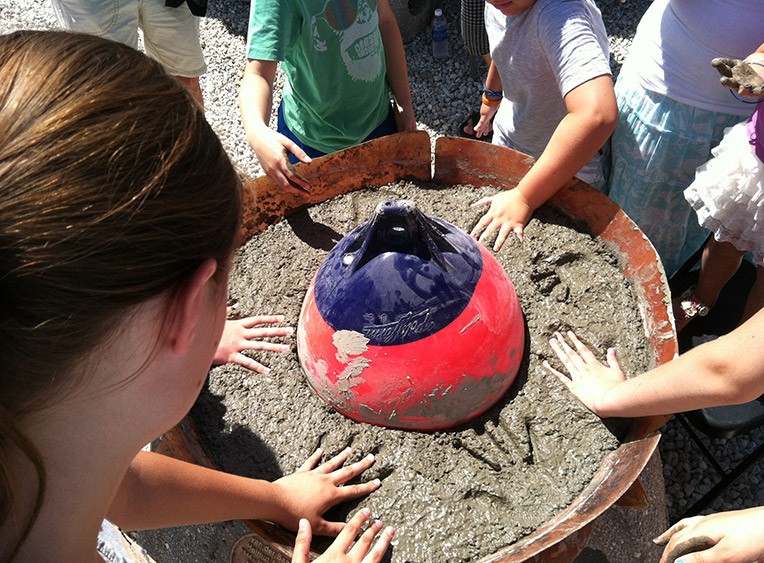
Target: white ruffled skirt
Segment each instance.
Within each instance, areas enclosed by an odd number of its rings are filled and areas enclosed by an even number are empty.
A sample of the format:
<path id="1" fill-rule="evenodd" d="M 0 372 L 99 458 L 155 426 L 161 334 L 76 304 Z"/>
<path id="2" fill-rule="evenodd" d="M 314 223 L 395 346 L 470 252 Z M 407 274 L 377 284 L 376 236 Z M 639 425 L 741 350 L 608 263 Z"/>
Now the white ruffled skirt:
<path id="1" fill-rule="evenodd" d="M 713 157 L 703 165 L 697 168 L 695 180 L 684 192 L 685 198 L 696 211 L 700 225 L 713 233 L 716 241 L 732 243 L 739 251 L 752 252 L 755 265 L 764 264 L 764 166 L 752 151 L 744 122 L 727 129 L 721 143 L 712 150 Z"/>

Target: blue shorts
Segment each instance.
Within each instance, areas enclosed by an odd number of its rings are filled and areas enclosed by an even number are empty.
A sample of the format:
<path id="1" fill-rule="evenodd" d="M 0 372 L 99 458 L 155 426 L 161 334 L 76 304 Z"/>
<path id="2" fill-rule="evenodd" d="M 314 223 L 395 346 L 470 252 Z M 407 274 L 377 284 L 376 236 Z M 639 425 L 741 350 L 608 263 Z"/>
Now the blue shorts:
<path id="1" fill-rule="evenodd" d="M 326 153 L 307 145 L 297 138 L 294 134 L 288 127 L 284 120 L 282 104 L 280 104 L 278 109 L 277 120 L 277 131 L 291 140 L 306 152 L 309 157 L 314 158 L 326 155 Z M 378 126 L 364 139 L 360 142 L 365 142 L 374 139 L 393 134 L 398 132 L 394 114 L 391 106 L 384 121 Z M 289 158 L 292 163 L 296 163 L 300 161 L 291 153 L 289 153 Z"/>

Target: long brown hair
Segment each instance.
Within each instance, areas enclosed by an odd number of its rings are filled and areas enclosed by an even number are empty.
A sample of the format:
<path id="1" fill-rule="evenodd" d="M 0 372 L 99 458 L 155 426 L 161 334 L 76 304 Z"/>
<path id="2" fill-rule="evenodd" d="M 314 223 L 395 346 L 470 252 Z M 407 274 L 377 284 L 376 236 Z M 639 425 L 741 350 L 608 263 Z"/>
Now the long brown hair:
<path id="1" fill-rule="evenodd" d="M 176 288 L 204 259 L 215 258 L 221 266 L 232 252 L 240 214 L 240 182 L 219 140 L 186 90 L 156 63 L 131 48 L 101 38 L 63 32 L 23 31 L 0 37 L 0 527 L 8 523 L 17 495 L 9 459 L 10 451 L 20 451 L 36 466 L 38 482 L 37 506 L 16 547 L 16 552 L 29 532 L 43 501 L 46 481 L 45 468 L 33 443 L 22 433 L 20 422 L 76 385 L 77 364 L 110 333 L 110 327 L 133 306 Z"/>

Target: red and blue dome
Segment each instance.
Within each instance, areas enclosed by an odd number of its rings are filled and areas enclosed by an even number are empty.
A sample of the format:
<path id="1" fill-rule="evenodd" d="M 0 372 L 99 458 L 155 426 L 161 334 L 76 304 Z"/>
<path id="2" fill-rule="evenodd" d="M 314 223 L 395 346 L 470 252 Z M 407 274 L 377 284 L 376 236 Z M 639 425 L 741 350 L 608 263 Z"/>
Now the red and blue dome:
<path id="1" fill-rule="evenodd" d="M 372 218 L 348 234 L 330 252 L 316 274 L 306 295 L 298 324 L 298 355 L 309 382 L 320 397 L 353 420 L 391 427 L 425 431 L 448 428 L 470 420 L 498 401 L 514 380 L 523 356 L 524 327 L 521 309 L 514 288 L 493 255 L 463 231 L 442 220 L 422 214 L 411 201 L 380 202 Z"/>

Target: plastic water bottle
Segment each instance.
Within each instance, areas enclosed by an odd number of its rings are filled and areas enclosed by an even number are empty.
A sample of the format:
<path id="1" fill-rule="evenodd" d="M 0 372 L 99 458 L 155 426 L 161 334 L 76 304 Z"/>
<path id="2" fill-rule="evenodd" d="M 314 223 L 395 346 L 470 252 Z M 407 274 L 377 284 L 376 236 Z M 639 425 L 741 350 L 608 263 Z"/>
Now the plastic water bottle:
<path id="1" fill-rule="evenodd" d="M 437 59 L 444 59 L 449 57 L 449 49 L 447 33 L 447 24 L 441 8 L 435 8 L 434 15 L 431 28 L 433 57 Z"/>

